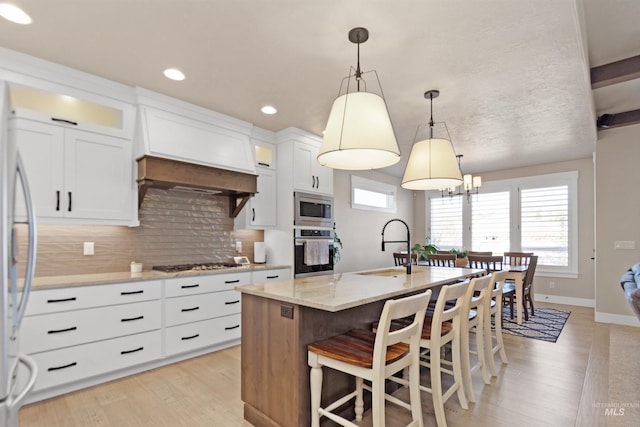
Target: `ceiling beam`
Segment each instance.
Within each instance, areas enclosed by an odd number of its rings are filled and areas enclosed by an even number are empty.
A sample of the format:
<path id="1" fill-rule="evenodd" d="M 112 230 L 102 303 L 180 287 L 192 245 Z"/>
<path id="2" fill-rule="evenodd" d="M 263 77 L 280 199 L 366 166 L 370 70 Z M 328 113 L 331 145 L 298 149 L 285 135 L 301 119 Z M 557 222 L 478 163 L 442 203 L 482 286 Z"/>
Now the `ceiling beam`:
<path id="1" fill-rule="evenodd" d="M 613 114 L 604 114 L 598 118 L 597 122 L 597 126 L 598 130 L 602 130 L 606 129 L 637 124 L 640 124 L 640 109 L 630 111 Z"/>
<path id="2" fill-rule="evenodd" d="M 618 83 L 640 78 L 640 55 L 607 64 L 591 68 L 590 72 L 592 89 L 595 89 Z"/>

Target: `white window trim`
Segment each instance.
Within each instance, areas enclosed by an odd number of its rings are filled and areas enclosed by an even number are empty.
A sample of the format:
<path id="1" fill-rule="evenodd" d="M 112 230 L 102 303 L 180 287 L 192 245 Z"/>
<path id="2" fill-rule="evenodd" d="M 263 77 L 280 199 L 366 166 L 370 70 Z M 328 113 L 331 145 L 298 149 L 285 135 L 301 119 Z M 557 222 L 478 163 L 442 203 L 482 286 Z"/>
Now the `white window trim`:
<path id="1" fill-rule="evenodd" d="M 351 174 L 351 206 L 353 209 L 357 209 L 381 212 L 396 213 L 397 186 L 384 183 L 372 180 Z M 388 206 L 385 208 L 359 204 L 354 203 L 355 198 L 354 194 L 356 189 L 360 189 L 370 191 L 387 195 L 387 199 L 389 202 Z"/>
<path id="2" fill-rule="evenodd" d="M 578 215 L 577 211 L 578 201 L 578 171 L 571 171 L 558 173 L 485 182 L 483 182 L 480 192 L 511 191 L 510 205 L 511 215 L 510 246 L 514 251 L 521 247 L 520 222 L 520 188 L 550 187 L 560 185 L 567 185 L 569 189 L 568 211 L 569 219 L 569 240 L 568 267 L 538 266 L 535 273 L 541 276 L 578 279 Z M 471 248 L 471 234 L 470 230 L 471 218 L 470 204 L 465 201 L 463 205 L 463 248 Z M 426 229 L 430 231 L 430 198 L 442 197 L 440 193 L 433 191 L 427 191 L 425 199 L 425 211 Z M 471 199 L 475 196 L 471 195 Z"/>

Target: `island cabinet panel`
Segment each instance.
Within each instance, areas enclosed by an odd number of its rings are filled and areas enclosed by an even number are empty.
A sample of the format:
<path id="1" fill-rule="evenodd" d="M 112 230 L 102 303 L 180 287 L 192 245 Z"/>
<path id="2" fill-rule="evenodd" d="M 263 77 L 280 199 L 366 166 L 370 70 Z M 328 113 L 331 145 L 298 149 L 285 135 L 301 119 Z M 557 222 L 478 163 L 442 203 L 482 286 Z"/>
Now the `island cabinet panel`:
<path id="1" fill-rule="evenodd" d="M 310 405 L 309 368 L 307 364 L 307 344 L 345 332 L 354 328 L 370 329 L 372 322 L 379 319 L 385 301 L 380 301 L 336 312 L 329 312 L 243 293 L 242 330 L 242 399 L 245 403 L 244 414 L 246 420 L 256 426 L 273 426 L 294 427 L 310 425 Z M 324 373 L 323 392 L 323 403 L 353 387 L 353 379 L 341 373 L 327 369 Z M 281 315 L 282 307 L 293 310 L 293 319 Z"/>

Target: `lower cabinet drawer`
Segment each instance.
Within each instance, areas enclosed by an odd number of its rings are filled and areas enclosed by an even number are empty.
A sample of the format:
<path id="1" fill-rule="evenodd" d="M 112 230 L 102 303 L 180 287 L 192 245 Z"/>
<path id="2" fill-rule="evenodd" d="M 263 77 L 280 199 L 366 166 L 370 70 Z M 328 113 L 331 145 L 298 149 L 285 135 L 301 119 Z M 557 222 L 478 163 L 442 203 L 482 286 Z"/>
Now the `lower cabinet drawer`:
<path id="1" fill-rule="evenodd" d="M 42 390 L 83 379 L 155 360 L 161 358 L 161 330 L 149 332 L 62 349 L 31 355 L 38 367 L 38 374 L 34 390 Z"/>
<path id="2" fill-rule="evenodd" d="M 196 295 L 172 298 L 165 299 L 165 325 L 170 326 L 199 321 L 216 317 L 227 316 L 233 314 L 241 313 L 241 296 L 240 292 L 233 290 Z"/>
<path id="3" fill-rule="evenodd" d="M 240 313 L 227 316 L 171 327 L 165 329 L 165 356 L 169 356 L 189 351 L 223 342 L 240 338 L 241 334 L 241 329 L 240 325 L 241 317 Z"/>
<path id="4" fill-rule="evenodd" d="M 28 354 L 32 354 L 121 336 L 134 334 L 161 328 L 161 300 L 156 300 L 136 303 L 94 308 L 89 309 L 25 317 L 21 326 L 21 350 Z"/>

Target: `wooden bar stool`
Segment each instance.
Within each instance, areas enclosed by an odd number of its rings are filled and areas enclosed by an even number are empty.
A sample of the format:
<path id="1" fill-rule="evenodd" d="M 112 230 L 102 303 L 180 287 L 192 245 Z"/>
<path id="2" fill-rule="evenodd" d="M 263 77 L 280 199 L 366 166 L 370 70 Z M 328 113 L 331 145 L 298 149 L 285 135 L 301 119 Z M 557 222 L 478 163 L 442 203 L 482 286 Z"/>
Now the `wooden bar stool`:
<path id="1" fill-rule="evenodd" d="M 310 374 L 312 427 L 319 427 L 320 417 L 324 416 L 343 426 L 356 426 L 353 422 L 331 412 L 355 397 L 355 411 L 356 421 L 361 421 L 363 413 L 363 389 L 369 390 L 372 394 L 373 427 L 385 426 L 385 399 L 411 411 L 412 419 L 410 426 L 423 426 L 419 376 L 420 338 L 427 306 L 432 292 L 428 290 L 423 293 L 395 300 L 386 301 L 378 325 L 377 332 L 355 330 L 308 345 L 308 363 L 311 368 Z M 347 373 L 356 377 L 356 390 L 321 408 L 322 383 L 324 366 Z M 406 368 L 409 373 L 410 405 L 385 393 L 385 380 Z M 391 331 L 392 319 L 409 319 L 403 327 Z M 364 380 L 369 381 L 372 385 L 364 384 Z"/>
<path id="2" fill-rule="evenodd" d="M 502 271 L 492 273 L 491 278 L 491 297 L 488 302 L 489 314 L 485 318 L 485 350 L 487 353 L 487 359 L 490 370 L 492 376 L 497 376 L 494 358 L 495 354 L 499 352 L 501 359 L 504 364 L 508 364 L 508 361 L 504 345 L 502 334 L 502 290 L 508 272 Z M 492 331 L 491 322 L 492 315 L 495 319 L 493 320 L 495 335 Z M 496 344 L 492 344 L 494 339 Z"/>

